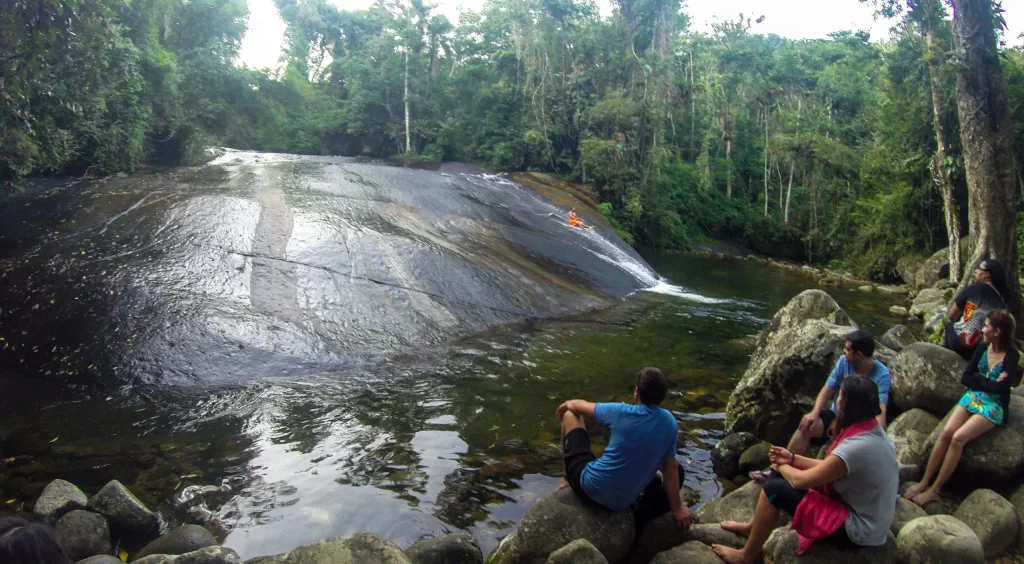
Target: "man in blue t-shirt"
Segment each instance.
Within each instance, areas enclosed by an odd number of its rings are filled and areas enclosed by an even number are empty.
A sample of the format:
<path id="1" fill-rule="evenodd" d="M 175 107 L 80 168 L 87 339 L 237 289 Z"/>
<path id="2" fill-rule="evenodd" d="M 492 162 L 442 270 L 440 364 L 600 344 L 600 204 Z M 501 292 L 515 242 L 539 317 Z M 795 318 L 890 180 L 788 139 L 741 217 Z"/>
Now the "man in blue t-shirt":
<path id="1" fill-rule="evenodd" d="M 838 361 L 831 374 L 819 393 L 812 411 L 804 416 L 797 430 L 792 437 L 788 447 L 789 452 L 802 455 L 807 451 L 812 441 L 825 438 L 829 427 L 836 418 L 836 409 L 834 397 L 841 387 L 845 378 L 856 374 L 870 379 L 877 385 L 879 392 L 879 400 L 882 411 L 878 418 L 879 423 L 884 431 L 886 427 L 886 412 L 890 387 L 890 372 L 884 364 L 873 357 L 875 342 L 872 334 L 858 329 L 847 336 L 843 355 Z"/>
<path id="2" fill-rule="evenodd" d="M 678 526 L 685 531 L 692 523 L 692 513 L 680 501 L 681 470 L 676 460 L 678 424 L 672 413 L 659 407 L 667 394 L 667 380 L 659 369 L 645 368 L 638 372 L 634 396 L 639 404 L 605 403 L 596 404 L 582 400 L 571 400 L 559 405 L 556 414 L 562 425 L 564 476 L 560 489 L 569 486 L 583 499 L 614 511 L 625 510 L 633 506 L 641 522 L 671 511 Z M 600 459 L 593 454 L 584 422 L 584 416 L 593 416 L 598 423 L 612 432 L 610 440 Z M 663 480 L 657 477 L 659 469 L 663 472 Z"/>

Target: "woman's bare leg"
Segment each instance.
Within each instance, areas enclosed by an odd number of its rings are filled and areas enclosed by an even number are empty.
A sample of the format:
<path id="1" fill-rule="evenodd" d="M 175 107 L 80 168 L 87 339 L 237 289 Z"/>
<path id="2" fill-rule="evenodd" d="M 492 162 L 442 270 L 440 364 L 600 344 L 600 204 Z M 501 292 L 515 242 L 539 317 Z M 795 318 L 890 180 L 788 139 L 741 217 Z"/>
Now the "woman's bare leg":
<path id="1" fill-rule="evenodd" d="M 759 560 L 763 546 L 777 524 L 779 510 L 770 503 L 765 493 L 762 491 L 759 497 L 754 516 L 750 524 L 749 535 L 745 547 L 739 550 L 713 543 L 712 548 L 717 555 L 729 564 L 753 564 Z M 723 529 L 727 523 L 722 523 Z M 732 525 L 736 522 L 728 522 Z"/>
<path id="2" fill-rule="evenodd" d="M 972 414 L 957 404 L 953 409 L 952 413 L 931 452 L 927 466 L 920 482 L 907 490 L 904 494 L 904 498 L 911 500 L 926 490 L 940 469 L 954 435 L 967 421 Z"/>
<path id="3" fill-rule="evenodd" d="M 922 506 L 928 503 L 939 499 L 939 493 L 942 487 L 952 474 L 956 468 L 962 455 L 964 447 L 969 443 L 997 426 L 982 415 L 973 414 L 954 434 L 947 450 L 937 478 L 931 486 L 923 492 L 914 497 L 912 501 L 917 504 Z"/>

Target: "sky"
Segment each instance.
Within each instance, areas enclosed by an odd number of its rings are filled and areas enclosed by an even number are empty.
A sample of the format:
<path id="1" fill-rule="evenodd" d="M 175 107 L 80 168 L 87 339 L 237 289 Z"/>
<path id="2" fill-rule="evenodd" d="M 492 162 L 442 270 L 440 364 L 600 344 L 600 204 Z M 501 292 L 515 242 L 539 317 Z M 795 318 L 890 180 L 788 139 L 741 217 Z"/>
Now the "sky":
<path id="1" fill-rule="evenodd" d="M 756 19 L 763 15 L 765 21 L 752 27 L 752 33 L 773 34 L 794 39 L 826 37 L 834 31 L 857 29 L 870 30 L 874 39 L 886 38 L 893 21 L 875 20 L 872 7 L 857 0 L 684 0 L 684 10 L 691 18 L 692 28 L 703 31 L 711 31 L 710 24 L 716 21 L 735 19 L 741 14 Z M 285 28 L 272 0 L 248 0 L 250 9 L 249 27 L 242 44 L 239 61 L 252 68 L 277 67 Z M 1019 37 L 1024 31 L 1024 0 L 1004 0 L 1003 4 L 1008 27 L 1006 38 L 1009 45 L 1021 45 L 1023 41 Z M 486 0 L 433 0 L 438 12 L 444 14 L 453 22 L 457 21 L 460 7 L 473 10 L 479 9 Z M 372 4 L 374 0 L 330 0 L 343 9 L 364 9 Z M 610 0 L 595 0 L 605 17 L 611 14 Z M 822 5 L 827 3 L 828 7 L 823 10 Z"/>

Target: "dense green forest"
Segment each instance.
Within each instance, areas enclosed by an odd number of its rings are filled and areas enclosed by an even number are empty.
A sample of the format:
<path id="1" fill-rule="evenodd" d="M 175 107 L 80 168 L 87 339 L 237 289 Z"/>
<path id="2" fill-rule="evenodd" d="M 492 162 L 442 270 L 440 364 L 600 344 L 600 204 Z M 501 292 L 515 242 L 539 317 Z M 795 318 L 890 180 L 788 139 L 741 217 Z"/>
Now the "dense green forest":
<path id="1" fill-rule="evenodd" d="M 284 152 L 467 161 L 498 169 L 543 171 L 595 186 L 605 213 L 626 240 L 637 246 L 684 248 L 708 236 L 736 241 L 775 256 L 833 264 L 876 279 L 892 278 L 898 257 L 948 247 L 947 222 L 961 235 L 968 233 L 969 194 L 957 102 L 957 74 L 964 63 L 947 6 L 938 0 L 880 1 L 864 6 L 896 17 L 891 38 L 871 38 L 864 32 L 839 32 L 824 40 L 791 40 L 757 33 L 758 21 L 743 15 L 715 26 L 712 34 L 691 31 L 681 0 L 617 0 L 611 18 L 602 18 L 592 0 L 488 0 L 479 12 L 464 12 L 456 25 L 421 0 L 381 0 L 368 11 L 345 11 L 326 0 L 275 0 L 288 29 L 281 71 L 238 68 L 234 62 L 247 23 L 245 0 L 16 0 L 0 6 L 0 181 L 15 187 L 26 176 L 56 174 L 113 174 L 143 165 L 197 163 L 210 145 Z M 998 49 L 1013 126 L 1016 163 L 1024 163 L 1024 49 L 1003 44 Z M 1002 27 L 998 5 L 991 11 L 991 29 Z M 1018 206 L 1022 172 L 1012 164 L 1016 177 Z"/>

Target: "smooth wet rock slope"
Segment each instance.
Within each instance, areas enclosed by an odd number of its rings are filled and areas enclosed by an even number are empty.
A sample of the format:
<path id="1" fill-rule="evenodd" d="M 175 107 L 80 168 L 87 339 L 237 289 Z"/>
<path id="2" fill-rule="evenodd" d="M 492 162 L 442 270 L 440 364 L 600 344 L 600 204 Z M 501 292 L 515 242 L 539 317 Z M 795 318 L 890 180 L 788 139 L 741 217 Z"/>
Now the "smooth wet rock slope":
<path id="1" fill-rule="evenodd" d="M 404 169 L 348 159 L 230 152 L 217 163 L 197 168 L 145 173 L 13 196 L 0 209 L 0 338 L 0 365 L 22 374 L 78 384 L 151 382 L 224 384 L 242 380 L 340 368 L 510 322 L 568 315 L 594 308 L 657 282 L 656 274 L 607 227 L 581 231 L 567 226 L 563 209 L 522 187 L 497 176 Z"/>

